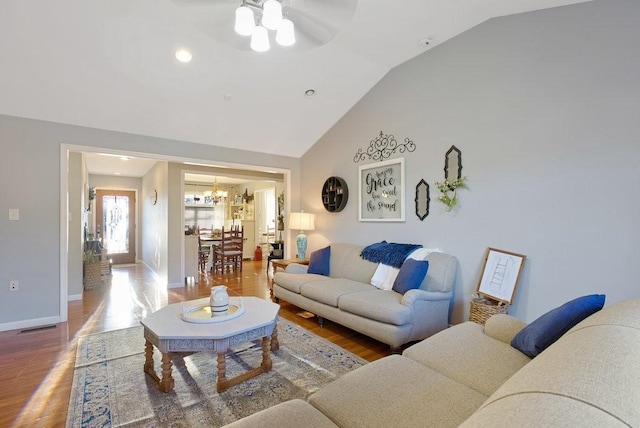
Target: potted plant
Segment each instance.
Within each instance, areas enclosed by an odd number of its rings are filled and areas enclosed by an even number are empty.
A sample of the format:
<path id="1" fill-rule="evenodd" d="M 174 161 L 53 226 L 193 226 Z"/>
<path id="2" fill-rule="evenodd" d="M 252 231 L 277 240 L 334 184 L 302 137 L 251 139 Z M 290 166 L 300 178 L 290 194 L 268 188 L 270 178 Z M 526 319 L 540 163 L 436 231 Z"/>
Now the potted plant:
<path id="1" fill-rule="evenodd" d="M 89 203 L 87 209 L 87 211 L 91 211 L 91 202 L 96 198 L 96 194 L 95 187 L 90 187 L 88 193 L 88 197 Z"/>
<path id="2" fill-rule="evenodd" d="M 99 256 L 94 250 L 89 249 L 84 251 L 83 256 L 84 278 L 84 289 L 89 290 L 98 286 L 101 284 L 101 264 Z"/>

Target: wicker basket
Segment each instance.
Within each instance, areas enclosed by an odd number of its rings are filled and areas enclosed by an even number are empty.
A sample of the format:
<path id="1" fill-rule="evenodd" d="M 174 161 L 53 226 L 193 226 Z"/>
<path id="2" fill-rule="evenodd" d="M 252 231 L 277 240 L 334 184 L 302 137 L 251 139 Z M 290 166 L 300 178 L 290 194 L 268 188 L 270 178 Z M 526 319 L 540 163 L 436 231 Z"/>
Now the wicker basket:
<path id="1" fill-rule="evenodd" d="M 469 320 L 479 324 L 484 325 L 488 318 L 495 314 L 508 314 L 508 306 L 502 302 L 495 301 L 475 294 L 470 303 L 470 316 Z"/>
<path id="2" fill-rule="evenodd" d="M 101 265 L 100 260 L 92 263 L 84 263 L 84 289 L 89 290 L 101 285 Z"/>

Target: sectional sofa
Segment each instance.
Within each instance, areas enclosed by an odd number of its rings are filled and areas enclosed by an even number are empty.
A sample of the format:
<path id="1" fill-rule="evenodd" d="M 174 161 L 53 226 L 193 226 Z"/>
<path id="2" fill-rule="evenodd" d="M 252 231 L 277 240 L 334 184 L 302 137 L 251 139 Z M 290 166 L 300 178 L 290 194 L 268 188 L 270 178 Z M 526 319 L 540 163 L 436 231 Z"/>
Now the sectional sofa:
<path id="1" fill-rule="evenodd" d="M 364 247 L 346 243 L 337 243 L 330 246 L 328 275 L 307 273 L 308 266 L 292 264 L 283 272 L 275 272 L 273 291 L 276 302 L 281 299 L 316 314 L 322 323 L 322 318 L 326 318 L 390 345 L 396 351 L 401 345 L 428 337 L 448 327 L 449 313 L 457 267 L 457 258 L 441 252 L 424 252 L 424 259 L 429 262 L 427 273 L 417 289 L 408 290 L 404 294 L 391 290 L 381 290 L 370 283 L 380 264 L 363 259 L 360 255 Z"/>
<path id="2" fill-rule="evenodd" d="M 493 315 L 484 326 L 468 322 L 451 327 L 408 348 L 400 355 L 391 355 L 354 370 L 309 396 L 307 400 L 290 400 L 233 423 L 228 427 L 238 428 L 259 426 L 264 428 L 311 427 L 465 427 L 640 427 L 640 298 L 606 307 L 576 325 L 548 348 L 532 359 L 510 345 L 513 338 L 526 324 L 508 315 Z"/>

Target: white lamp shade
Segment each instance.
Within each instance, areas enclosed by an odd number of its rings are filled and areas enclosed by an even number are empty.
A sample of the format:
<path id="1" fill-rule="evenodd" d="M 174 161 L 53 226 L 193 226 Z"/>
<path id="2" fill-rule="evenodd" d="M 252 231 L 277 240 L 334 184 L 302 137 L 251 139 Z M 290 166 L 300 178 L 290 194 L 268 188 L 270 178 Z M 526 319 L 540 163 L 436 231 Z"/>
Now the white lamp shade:
<path id="1" fill-rule="evenodd" d="M 236 9 L 235 16 L 235 31 L 239 34 L 246 36 L 251 36 L 253 32 L 255 25 L 255 21 L 253 11 L 247 6 L 241 6 Z"/>
<path id="2" fill-rule="evenodd" d="M 308 213 L 302 212 L 291 212 L 290 215 L 289 228 L 295 230 L 315 230 L 315 214 Z"/>
<path id="3" fill-rule="evenodd" d="M 260 26 L 255 26 L 253 31 L 250 45 L 252 50 L 259 52 L 264 52 L 269 50 L 270 48 L 269 40 L 267 31 L 264 27 Z"/>
<path id="4" fill-rule="evenodd" d="M 295 42 L 294 25 L 292 21 L 288 19 L 283 19 L 280 24 L 277 31 L 276 37 L 276 41 L 279 45 L 284 46 L 292 46 Z"/>
<path id="5" fill-rule="evenodd" d="M 266 28 L 270 30 L 277 30 L 282 20 L 282 7 L 280 3 L 276 0 L 267 0 L 263 6 L 263 10 L 262 25 Z"/>

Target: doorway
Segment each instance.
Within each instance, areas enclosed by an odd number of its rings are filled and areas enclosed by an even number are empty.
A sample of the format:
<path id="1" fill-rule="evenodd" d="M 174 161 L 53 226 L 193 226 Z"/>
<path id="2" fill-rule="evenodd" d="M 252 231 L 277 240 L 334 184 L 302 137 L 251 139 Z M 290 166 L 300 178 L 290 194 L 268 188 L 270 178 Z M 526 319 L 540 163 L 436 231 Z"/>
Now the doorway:
<path id="1" fill-rule="evenodd" d="M 109 258 L 116 264 L 128 264 L 135 263 L 135 217 L 135 191 L 105 190 L 96 190 L 96 230 L 98 234 L 97 238 L 102 241 L 103 246 L 106 250 Z"/>
<path id="2" fill-rule="evenodd" d="M 260 189 L 255 191 L 255 210 L 256 226 L 258 233 L 259 243 L 262 247 L 263 254 L 268 254 L 270 250 L 269 244 L 276 242 L 276 203 L 275 188 L 268 188 L 266 189 Z"/>

